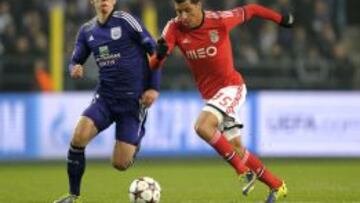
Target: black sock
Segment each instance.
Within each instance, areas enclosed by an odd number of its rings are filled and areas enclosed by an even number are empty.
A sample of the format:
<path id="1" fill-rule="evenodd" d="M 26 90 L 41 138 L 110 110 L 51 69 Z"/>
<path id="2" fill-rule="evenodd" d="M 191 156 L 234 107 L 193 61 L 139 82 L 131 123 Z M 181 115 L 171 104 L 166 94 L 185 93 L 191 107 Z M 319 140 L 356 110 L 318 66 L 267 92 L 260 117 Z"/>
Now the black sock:
<path id="1" fill-rule="evenodd" d="M 70 194 L 76 195 L 78 196 L 80 195 L 80 191 L 81 179 L 84 173 L 85 169 L 85 148 L 81 147 L 78 147 L 71 145 L 69 150 L 68 152 L 67 169 L 69 181 L 70 189 Z"/>

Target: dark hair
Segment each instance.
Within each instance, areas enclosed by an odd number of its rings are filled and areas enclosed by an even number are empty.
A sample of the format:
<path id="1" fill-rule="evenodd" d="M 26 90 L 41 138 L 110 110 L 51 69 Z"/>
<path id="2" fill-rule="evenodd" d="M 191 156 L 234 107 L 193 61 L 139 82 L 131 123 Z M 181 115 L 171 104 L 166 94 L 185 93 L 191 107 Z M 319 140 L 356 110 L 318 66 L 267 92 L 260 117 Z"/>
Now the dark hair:
<path id="1" fill-rule="evenodd" d="M 173 1 L 179 4 L 186 2 L 188 0 L 175 0 Z M 200 2 L 202 0 L 191 0 L 189 1 L 193 4 L 196 4 Z"/>

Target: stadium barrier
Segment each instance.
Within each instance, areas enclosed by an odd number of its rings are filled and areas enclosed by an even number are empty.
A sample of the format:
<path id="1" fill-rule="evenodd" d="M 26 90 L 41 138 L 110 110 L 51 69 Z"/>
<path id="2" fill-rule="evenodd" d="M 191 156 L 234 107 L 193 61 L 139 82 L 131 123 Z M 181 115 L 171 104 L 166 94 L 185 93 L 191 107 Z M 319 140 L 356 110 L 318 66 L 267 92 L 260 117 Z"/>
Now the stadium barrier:
<path id="1" fill-rule="evenodd" d="M 245 125 L 243 140 L 246 146 L 254 152 L 262 156 L 292 157 L 297 156 L 335 157 L 360 156 L 360 93 L 340 92 L 274 92 L 261 91 L 249 93 L 245 109 L 241 114 Z M 21 160 L 28 159 L 35 160 L 64 159 L 66 155 L 73 128 L 82 112 L 91 102 L 92 93 L 86 92 L 84 93 L 33 94 L 0 94 L 0 160 Z M 175 93 L 165 92 L 150 110 L 146 123 L 147 133 L 142 144 L 140 156 L 214 156 L 213 150 L 197 137 L 193 129 L 193 125 L 204 104 L 197 93 Z M 111 154 L 114 142 L 114 125 L 96 137 L 87 149 L 87 156 L 93 158 L 108 158 Z"/>

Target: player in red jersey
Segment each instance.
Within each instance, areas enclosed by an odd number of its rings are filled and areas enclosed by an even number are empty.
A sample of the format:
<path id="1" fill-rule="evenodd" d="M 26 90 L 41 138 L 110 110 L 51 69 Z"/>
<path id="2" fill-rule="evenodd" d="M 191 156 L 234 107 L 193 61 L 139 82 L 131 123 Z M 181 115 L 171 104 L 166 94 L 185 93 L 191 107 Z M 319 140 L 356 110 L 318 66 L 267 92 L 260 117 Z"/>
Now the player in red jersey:
<path id="1" fill-rule="evenodd" d="M 256 4 L 251 4 L 228 11 L 203 11 L 201 0 L 174 0 L 177 17 L 169 21 L 163 32 L 162 36 L 158 41 L 157 54 L 152 56 L 151 61 L 151 67 L 155 69 L 160 67 L 167 55 L 171 53 L 174 47 L 178 46 L 185 57 L 186 61 L 190 68 L 199 90 L 206 104 L 199 116 L 195 125 L 195 129 L 198 135 L 215 149 L 223 158 L 229 162 L 236 171 L 241 180 L 245 181 L 245 185 L 243 188 L 243 194 L 247 195 L 252 189 L 257 178 L 270 187 L 270 192 L 267 198 L 266 202 L 273 202 L 286 196 L 287 190 L 285 183 L 269 171 L 257 157 L 243 147 L 240 139 L 242 124 L 238 115 L 245 101 L 246 93 L 246 87 L 243 79 L 239 73 L 235 70 L 233 61 L 231 44 L 230 40 L 229 33 L 235 26 L 245 23 L 255 17 L 259 17 L 268 20 L 270 20 L 284 27 L 292 27 L 294 20 L 291 14 L 282 15 L 272 10 Z"/>

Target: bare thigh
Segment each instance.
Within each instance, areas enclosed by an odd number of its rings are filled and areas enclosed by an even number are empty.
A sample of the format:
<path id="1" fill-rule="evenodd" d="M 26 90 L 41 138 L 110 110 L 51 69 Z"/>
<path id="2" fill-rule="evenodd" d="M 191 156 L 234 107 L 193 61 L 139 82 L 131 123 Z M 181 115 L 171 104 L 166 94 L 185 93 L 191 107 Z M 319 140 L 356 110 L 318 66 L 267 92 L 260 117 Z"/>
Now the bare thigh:
<path id="1" fill-rule="evenodd" d="M 210 142 L 214 136 L 216 131 L 218 130 L 217 128 L 218 124 L 218 120 L 216 116 L 213 113 L 205 111 L 202 111 L 199 116 L 196 122 L 195 126 L 195 130 L 198 135 L 203 139 L 208 142 Z"/>
<path id="2" fill-rule="evenodd" d="M 72 145 L 74 145 L 78 147 L 86 147 L 89 142 L 97 135 L 98 131 L 94 123 L 90 118 L 83 116 L 79 119 L 79 120 L 74 131 L 72 141 Z"/>

